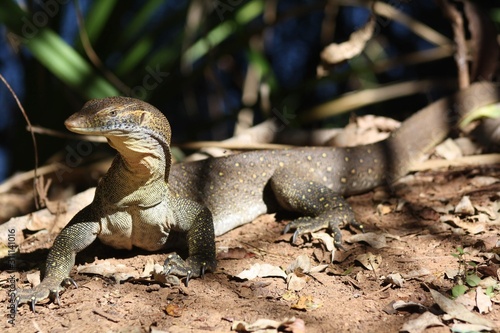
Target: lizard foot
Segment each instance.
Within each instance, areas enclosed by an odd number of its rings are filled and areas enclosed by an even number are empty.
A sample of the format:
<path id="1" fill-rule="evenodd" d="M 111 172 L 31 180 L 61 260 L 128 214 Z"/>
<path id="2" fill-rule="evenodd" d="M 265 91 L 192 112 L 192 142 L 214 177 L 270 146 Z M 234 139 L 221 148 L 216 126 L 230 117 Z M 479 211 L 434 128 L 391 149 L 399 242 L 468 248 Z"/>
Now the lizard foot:
<path id="1" fill-rule="evenodd" d="M 287 233 L 291 230 L 295 230 L 291 242 L 295 243 L 298 237 L 302 235 L 318 231 L 322 229 L 328 229 L 333 235 L 335 248 L 344 249 L 342 245 L 342 237 L 340 228 L 346 225 L 349 225 L 363 231 L 363 225 L 357 222 L 351 209 L 350 208 L 341 212 L 335 211 L 331 212 L 327 212 L 315 217 L 301 217 L 290 222 L 284 229 L 283 233 Z"/>
<path id="2" fill-rule="evenodd" d="M 212 271 L 216 268 L 216 263 L 215 259 L 208 259 L 205 257 L 196 255 L 188 257 L 185 261 L 176 253 L 173 253 L 168 255 L 164 263 L 164 273 L 168 275 L 171 274 L 173 275 L 185 277 L 185 285 L 188 286 L 189 280 L 193 277 L 203 277 L 206 271 Z"/>
<path id="3" fill-rule="evenodd" d="M 40 284 L 35 287 L 31 289 L 16 289 L 13 296 L 14 306 L 14 312 L 17 313 L 17 309 L 20 304 L 29 303 L 32 311 L 35 312 L 35 306 L 38 302 L 49 298 L 59 305 L 60 303 L 59 292 L 63 290 L 62 283 L 58 282 L 54 279 L 47 278 L 43 280 Z M 69 283 L 77 287 L 76 282 L 69 277 L 63 280 L 63 284 L 67 284 Z"/>

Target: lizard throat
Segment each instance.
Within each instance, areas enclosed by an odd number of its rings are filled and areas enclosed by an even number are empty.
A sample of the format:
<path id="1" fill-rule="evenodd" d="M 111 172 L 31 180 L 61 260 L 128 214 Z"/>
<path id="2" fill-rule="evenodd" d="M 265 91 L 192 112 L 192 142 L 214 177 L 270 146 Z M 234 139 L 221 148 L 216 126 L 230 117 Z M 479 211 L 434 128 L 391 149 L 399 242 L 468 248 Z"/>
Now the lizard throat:
<path id="1" fill-rule="evenodd" d="M 163 148 L 157 141 L 150 137 L 135 137 L 129 133 L 127 136 L 109 136 L 107 137 L 109 145 L 117 150 L 121 157 L 124 166 L 131 174 L 140 179 L 149 179 L 152 181 L 161 178 L 165 178 L 166 173 L 168 173 L 167 167 L 165 161 L 165 154 Z"/>

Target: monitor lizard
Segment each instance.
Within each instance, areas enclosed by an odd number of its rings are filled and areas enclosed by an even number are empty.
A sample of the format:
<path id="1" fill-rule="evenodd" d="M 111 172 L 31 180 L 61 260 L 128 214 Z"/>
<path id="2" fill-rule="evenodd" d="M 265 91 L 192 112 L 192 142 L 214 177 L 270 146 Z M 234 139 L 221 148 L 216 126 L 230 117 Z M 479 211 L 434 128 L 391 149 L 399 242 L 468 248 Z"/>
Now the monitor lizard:
<path id="1" fill-rule="evenodd" d="M 134 246 L 153 251 L 164 248 L 170 231 L 186 233 L 189 255 L 185 261 L 175 253 L 168 255 L 164 265 L 165 273 L 185 277 L 187 283 L 190 278 L 202 276 L 216 267 L 216 253 L 214 237 L 251 221 L 260 215 L 280 208 L 304 215 L 290 223 L 286 230 L 295 229 L 292 241 L 300 234 L 326 228 L 333 233 L 336 247 L 341 247 L 340 227 L 350 225 L 363 229 L 343 197 L 364 192 L 386 183 L 391 183 L 408 172 L 412 164 L 432 147 L 446 137 L 455 120 L 471 109 L 498 101 L 498 88 L 490 83 L 477 83 L 451 96 L 438 100 L 411 116 L 387 139 L 377 143 L 349 148 L 303 147 L 291 149 L 247 152 L 195 162 L 171 164 L 171 129 L 166 117 L 157 109 L 148 103 L 128 97 L 112 97 L 88 101 L 81 110 L 67 119 L 64 125 L 71 131 L 82 134 L 102 135 L 118 153 L 109 170 L 98 184 L 93 202 L 75 215 L 57 237 L 48 255 L 45 276 L 41 283 L 32 289 L 18 289 L 14 296 L 15 310 L 20 303 L 30 303 L 34 312 L 36 302 L 50 297 L 59 303 L 59 293 L 65 283 L 70 282 L 76 285 L 69 275 L 75 261 L 76 254 L 91 244 L 96 238 L 113 247 L 130 249 Z"/>

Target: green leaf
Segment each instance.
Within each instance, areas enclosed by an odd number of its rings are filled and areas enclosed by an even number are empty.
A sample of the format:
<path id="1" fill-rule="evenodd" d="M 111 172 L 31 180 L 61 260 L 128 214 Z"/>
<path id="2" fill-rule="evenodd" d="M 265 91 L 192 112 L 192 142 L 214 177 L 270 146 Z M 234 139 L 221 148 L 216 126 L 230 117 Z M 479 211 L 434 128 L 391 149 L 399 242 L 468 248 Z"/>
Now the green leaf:
<path id="1" fill-rule="evenodd" d="M 353 266 L 350 266 L 349 268 L 345 270 L 342 274 L 342 276 L 346 276 L 350 274 L 353 270 Z"/>
<path id="2" fill-rule="evenodd" d="M 120 37 L 120 43 L 124 43 L 124 41 L 137 36 L 140 31 L 146 26 L 150 23 L 150 19 L 153 14 L 158 10 L 158 7 L 162 5 L 164 1 L 162 0 L 151 0 L 144 2 L 144 4 L 132 18 L 130 22 L 128 23 Z"/>
<path id="3" fill-rule="evenodd" d="M 264 11 L 264 1 L 260 0 L 255 0 L 247 3 L 237 10 L 234 20 L 230 20 L 224 21 L 215 27 L 204 36 L 187 49 L 183 56 L 185 63 L 194 63 L 202 57 L 206 55 L 210 50 L 231 36 L 241 27 L 243 27 L 252 20 L 259 16 Z"/>
<path id="4" fill-rule="evenodd" d="M 115 7 L 117 0 L 108 0 L 104 1 L 94 1 L 90 10 L 88 14 L 85 19 L 85 24 L 88 37 L 91 42 L 95 42 L 101 34 L 107 23 L 112 12 Z"/>
<path id="5" fill-rule="evenodd" d="M 469 289 L 464 285 L 457 285 L 452 288 L 452 294 L 454 298 L 458 298 L 456 297 L 463 295 Z"/>
<path id="6" fill-rule="evenodd" d="M 24 12 L 18 5 L 11 0 L 1 1 L 0 8 L 0 23 L 4 23 L 13 34 L 15 40 L 28 49 L 36 59 L 58 78 L 87 99 L 118 95 L 118 90 L 111 84 L 94 70 L 94 68 L 77 52 L 52 30 L 44 26 L 38 26 L 29 14 Z"/>
<path id="7" fill-rule="evenodd" d="M 475 274 L 470 274 L 472 275 L 467 275 L 466 280 L 466 282 L 469 286 L 474 287 L 478 285 L 481 281 L 481 279 Z"/>
<path id="8" fill-rule="evenodd" d="M 494 287 L 492 286 L 490 286 L 486 288 L 485 294 L 488 295 L 491 299 L 494 295 Z"/>
<path id="9" fill-rule="evenodd" d="M 473 121 L 482 118 L 496 118 L 500 117 L 500 103 L 495 103 L 497 104 L 493 104 L 481 107 L 467 114 L 467 115 L 460 123 L 460 127 L 462 128 L 466 126 Z"/>

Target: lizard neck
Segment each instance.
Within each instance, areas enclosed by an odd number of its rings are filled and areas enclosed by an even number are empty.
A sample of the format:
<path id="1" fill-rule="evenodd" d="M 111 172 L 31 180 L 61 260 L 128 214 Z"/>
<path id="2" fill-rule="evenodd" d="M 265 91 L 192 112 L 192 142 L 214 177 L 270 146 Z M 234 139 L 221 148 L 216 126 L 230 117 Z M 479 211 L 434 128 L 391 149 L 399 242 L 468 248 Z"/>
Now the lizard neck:
<path id="1" fill-rule="evenodd" d="M 152 207 L 164 200 L 167 180 L 170 168 L 170 153 L 167 145 L 164 145 L 149 134 L 133 132 L 125 134 L 106 135 L 109 144 L 119 152 L 107 173 L 98 184 L 94 201 L 99 205 L 106 207 L 110 205 L 123 208 L 133 206 Z"/>
<path id="2" fill-rule="evenodd" d="M 118 151 L 121 157 L 122 172 L 129 175 L 125 178 L 143 183 L 144 185 L 162 179 L 168 182 L 168 176 L 170 171 L 171 157 L 169 146 L 164 142 L 144 133 L 129 133 L 125 135 L 120 135 L 106 136 L 109 144 Z"/>

